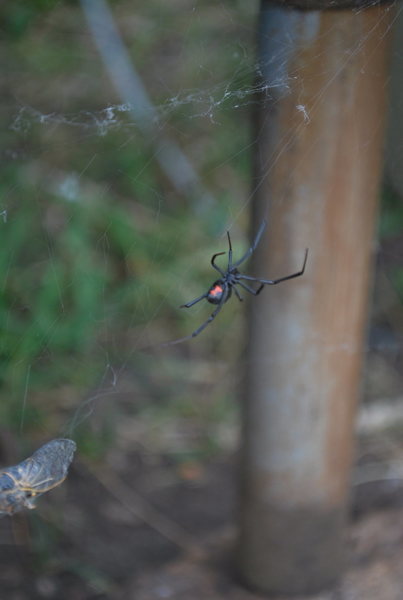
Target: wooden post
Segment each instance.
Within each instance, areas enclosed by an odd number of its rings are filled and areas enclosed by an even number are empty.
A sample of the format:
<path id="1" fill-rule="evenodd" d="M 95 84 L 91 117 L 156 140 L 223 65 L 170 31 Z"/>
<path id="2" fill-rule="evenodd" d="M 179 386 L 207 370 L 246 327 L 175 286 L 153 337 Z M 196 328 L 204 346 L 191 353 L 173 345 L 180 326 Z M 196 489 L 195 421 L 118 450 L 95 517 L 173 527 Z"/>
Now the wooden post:
<path id="1" fill-rule="evenodd" d="M 393 12 L 389 6 L 375 6 L 358 10 L 301 11 L 262 1 L 260 41 L 260 66 L 267 97 L 259 103 L 256 156 L 255 230 L 262 218 L 268 215 L 268 227 L 255 255 L 255 273 L 261 277 L 274 278 L 299 270 L 302 264 L 306 247 L 310 248 L 305 276 L 266 289 L 250 303 L 249 330 L 250 334 L 244 404 L 244 435 L 239 562 L 242 577 L 250 586 L 271 593 L 310 593 L 332 585 L 340 573 L 345 555 L 343 527 L 347 511 L 354 422 L 360 375 L 374 233 L 382 160 L 388 49 Z"/>

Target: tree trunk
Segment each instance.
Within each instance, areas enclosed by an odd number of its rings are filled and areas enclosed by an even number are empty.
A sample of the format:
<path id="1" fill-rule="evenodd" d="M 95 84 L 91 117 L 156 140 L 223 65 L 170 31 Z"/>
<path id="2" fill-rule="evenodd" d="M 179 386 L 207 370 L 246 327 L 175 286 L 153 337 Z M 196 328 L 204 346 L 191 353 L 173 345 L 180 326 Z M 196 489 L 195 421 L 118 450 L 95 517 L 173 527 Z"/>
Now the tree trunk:
<path id="1" fill-rule="evenodd" d="M 259 101 L 256 155 L 255 229 L 263 217 L 268 215 L 268 228 L 255 254 L 255 275 L 272 279 L 300 270 L 306 246 L 310 249 L 305 275 L 266 289 L 250 303 L 249 330 L 250 334 L 244 404 L 244 436 L 239 556 L 242 578 L 251 586 L 270 593 L 310 593 L 330 586 L 340 574 L 345 554 L 343 527 L 347 512 L 354 423 L 360 377 L 379 183 L 381 174 L 389 39 L 393 12 L 387 5 L 359 10 L 299 11 L 263 1 L 261 14 L 259 60 L 267 99 Z"/>

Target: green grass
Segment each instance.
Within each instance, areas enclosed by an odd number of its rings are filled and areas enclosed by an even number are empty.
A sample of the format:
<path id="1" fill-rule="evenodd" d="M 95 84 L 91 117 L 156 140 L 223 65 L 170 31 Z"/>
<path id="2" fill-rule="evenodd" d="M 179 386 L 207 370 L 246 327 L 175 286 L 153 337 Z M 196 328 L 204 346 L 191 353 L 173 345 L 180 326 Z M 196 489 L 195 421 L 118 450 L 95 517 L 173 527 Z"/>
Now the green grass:
<path id="1" fill-rule="evenodd" d="M 0 14 L 6 35 L 2 44 L 5 67 L 2 75 L 12 98 L 3 111 L 2 166 L 0 181 L 0 210 L 8 209 L 7 223 L 0 222 L 0 284 L 0 388 L 2 425 L 14 431 L 58 433 L 96 389 L 110 386 L 103 381 L 110 364 L 118 373 L 134 372 L 139 393 L 133 410 L 144 410 L 152 403 L 163 419 L 181 418 L 182 403 L 197 402 L 191 378 L 201 362 L 238 355 L 237 345 L 223 340 L 240 338 L 242 314 L 229 304 L 216 322 L 196 343 L 160 350 L 159 343 L 188 334 L 209 315 L 209 306 L 201 305 L 190 311 L 179 311 L 178 305 L 200 294 L 215 278 L 209 263 L 212 253 L 225 248 L 222 234 L 231 219 L 239 223 L 235 241 L 239 247 L 239 231 L 247 227 L 245 216 L 240 218 L 250 175 L 249 142 L 249 110 L 232 91 L 251 88 L 255 6 L 208 2 L 198 9 L 197 19 L 189 7 L 152 1 L 136 7 L 123 0 L 111 3 L 129 51 L 161 116 L 160 130 L 181 147 L 216 200 L 211 205 L 199 206 L 197 199 L 178 196 L 159 169 L 152 140 L 142 138 L 129 113 L 115 111 L 116 125 L 100 127 L 105 108 L 120 104 L 92 42 L 77 2 L 21 1 L 2 6 Z M 97 407 L 74 432 L 86 453 L 97 455 L 113 438 L 114 411 L 119 411 L 119 401 L 112 398 L 105 412 Z M 230 386 L 224 380 L 210 396 L 221 406 L 227 405 Z M 214 411 L 198 414 L 203 426 L 213 429 Z M 103 414 L 106 424 L 91 425 Z M 145 344 L 152 347 L 147 353 L 140 350 Z"/>

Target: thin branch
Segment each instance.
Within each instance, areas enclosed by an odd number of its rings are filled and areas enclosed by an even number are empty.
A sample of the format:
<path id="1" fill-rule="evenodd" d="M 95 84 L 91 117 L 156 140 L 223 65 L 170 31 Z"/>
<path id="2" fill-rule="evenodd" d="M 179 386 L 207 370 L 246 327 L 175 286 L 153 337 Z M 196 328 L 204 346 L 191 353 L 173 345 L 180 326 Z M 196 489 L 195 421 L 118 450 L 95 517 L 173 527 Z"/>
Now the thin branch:
<path id="1" fill-rule="evenodd" d="M 195 170 L 189 160 L 176 143 L 161 133 L 163 127 L 159 121 L 158 114 L 147 93 L 142 81 L 124 44 L 110 8 L 105 0 L 81 0 L 81 5 L 86 18 L 95 43 L 110 77 L 123 102 L 128 105 L 137 126 L 147 141 L 155 144 L 156 149 L 155 156 L 161 168 L 179 193 L 193 196 L 196 202 L 195 206 L 202 210 L 215 199 L 204 188 Z"/>

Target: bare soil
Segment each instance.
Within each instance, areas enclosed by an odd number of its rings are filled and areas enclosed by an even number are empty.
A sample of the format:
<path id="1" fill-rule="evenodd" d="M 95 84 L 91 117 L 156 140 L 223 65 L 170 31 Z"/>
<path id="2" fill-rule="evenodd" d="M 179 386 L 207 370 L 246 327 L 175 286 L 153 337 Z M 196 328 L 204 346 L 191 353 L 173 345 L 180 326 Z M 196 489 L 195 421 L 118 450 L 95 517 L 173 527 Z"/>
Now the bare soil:
<path id="1" fill-rule="evenodd" d="M 179 468 L 168 459 L 137 452 L 120 461 L 118 456 L 110 457 L 109 466 L 95 467 L 76 460 L 66 484 L 41 499 L 37 510 L 0 521 L 0 548 L 2 569 L 0 575 L 1 599 L 14 600 L 67 598 L 71 600 L 93 599 L 178 600 L 258 600 L 264 597 L 244 588 L 238 580 L 233 567 L 233 554 L 236 538 L 236 460 L 234 456 L 207 464 L 189 463 Z M 337 588 L 316 596 L 311 600 L 402 600 L 403 593 L 403 480 L 386 478 L 353 486 L 352 511 L 346 546 L 348 567 Z M 380 443 L 369 445 L 367 440 L 362 443 L 361 465 L 370 459 L 379 463 L 379 456 L 374 455 Z"/>

